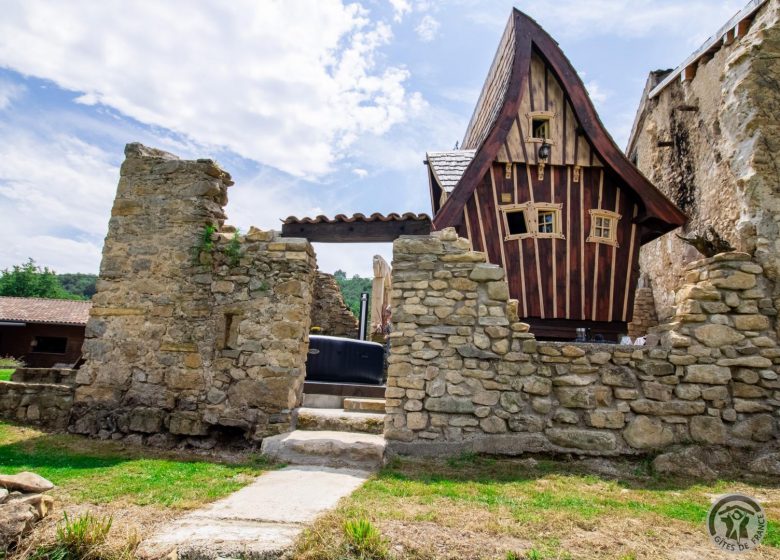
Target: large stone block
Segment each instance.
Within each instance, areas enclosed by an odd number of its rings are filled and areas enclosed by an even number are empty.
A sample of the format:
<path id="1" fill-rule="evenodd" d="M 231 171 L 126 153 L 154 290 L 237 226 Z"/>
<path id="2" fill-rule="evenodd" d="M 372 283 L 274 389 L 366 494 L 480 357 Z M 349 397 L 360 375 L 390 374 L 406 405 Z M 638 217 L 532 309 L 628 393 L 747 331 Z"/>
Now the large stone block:
<path id="1" fill-rule="evenodd" d="M 555 389 L 555 393 L 561 405 L 570 408 L 577 408 L 592 409 L 601 406 L 607 406 L 611 403 L 612 397 L 611 389 L 609 387 L 595 386 L 588 386 L 586 387 L 559 387 Z"/>
<path id="2" fill-rule="evenodd" d="M 434 412 L 438 412 L 458 414 L 474 413 L 475 407 L 470 398 L 464 397 L 442 396 L 444 397 L 431 397 L 425 400 L 424 409 Z"/>
<path id="3" fill-rule="evenodd" d="M 746 337 L 727 325 L 717 324 L 707 324 L 694 329 L 694 334 L 699 341 L 712 348 L 719 348 L 726 345 L 732 345 L 742 340 Z"/>
<path id="4" fill-rule="evenodd" d="M 731 379 L 731 370 L 727 367 L 709 364 L 699 364 L 686 366 L 686 374 L 682 381 L 689 383 L 697 383 L 723 385 L 727 384 Z"/>
<path id="5" fill-rule="evenodd" d="M 615 450 L 617 446 L 617 440 L 614 434 L 610 432 L 573 428 L 551 428 L 545 431 L 545 435 L 555 444 L 562 447 L 592 451 L 610 452 Z"/>
<path id="6" fill-rule="evenodd" d="M 674 442 L 674 434 L 671 428 L 664 423 L 658 418 L 646 416 L 636 416 L 623 431 L 623 436 L 626 442 L 632 447 L 638 449 L 656 449 L 665 447 Z"/>

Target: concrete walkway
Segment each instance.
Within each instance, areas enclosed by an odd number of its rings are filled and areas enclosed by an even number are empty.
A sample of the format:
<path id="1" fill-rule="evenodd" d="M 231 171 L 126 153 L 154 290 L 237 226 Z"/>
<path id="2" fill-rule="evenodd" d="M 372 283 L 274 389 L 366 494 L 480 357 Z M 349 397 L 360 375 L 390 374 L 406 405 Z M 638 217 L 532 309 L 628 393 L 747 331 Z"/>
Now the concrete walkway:
<path id="1" fill-rule="evenodd" d="M 179 518 L 142 543 L 137 553 L 142 558 L 176 558 L 194 560 L 239 558 L 246 559 L 276 559 L 289 548 L 305 526 L 326 510 L 333 508 L 341 498 L 350 494 L 368 478 L 369 471 L 312 466 L 290 466 L 261 476 L 252 484 L 217 502 Z"/>

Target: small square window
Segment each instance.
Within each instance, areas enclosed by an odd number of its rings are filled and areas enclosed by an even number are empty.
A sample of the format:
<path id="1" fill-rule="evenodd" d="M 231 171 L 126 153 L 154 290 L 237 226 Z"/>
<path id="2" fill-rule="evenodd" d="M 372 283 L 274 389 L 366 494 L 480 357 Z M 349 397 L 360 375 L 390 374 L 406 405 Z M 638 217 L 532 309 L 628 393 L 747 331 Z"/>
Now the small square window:
<path id="1" fill-rule="evenodd" d="M 548 139 L 550 135 L 549 134 L 549 118 L 533 118 L 532 121 L 532 137 L 539 139 Z"/>
<path id="2" fill-rule="evenodd" d="M 538 232 L 550 234 L 555 233 L 555 211 L 544 210 L 540 210 L 538 213 Z"/>
<path id="3" fill-rule="evenodd" d="M 524 210 L 515 210 L 513 211 L 507 211 L 506 214 L 507 227 L 509 235 L 524 235 L 528 233 L 528 229 Z"/>
<path id="4" fill-rule="evenodd" d="M 614 212 L 598 209 L 594 209 L 589 211 L 591 215 L 591 225 L 590 234 L 587 240 L 589 242 L 604 243 L 618 246 L 617 241 L 617 224 L 621 216 Z"/>

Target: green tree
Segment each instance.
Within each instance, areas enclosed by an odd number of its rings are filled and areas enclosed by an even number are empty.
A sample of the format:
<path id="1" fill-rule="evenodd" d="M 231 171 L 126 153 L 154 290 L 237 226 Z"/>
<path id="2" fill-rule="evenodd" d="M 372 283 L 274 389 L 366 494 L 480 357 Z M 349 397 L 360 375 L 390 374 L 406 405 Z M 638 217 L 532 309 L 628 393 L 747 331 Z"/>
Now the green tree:
<path id="1" fill-rule="evenodd" d="M 84 298 L 70 293 L 63 288 L 59 281 L 55 272 L 46 267 L 40 268 L 31 257 L 26 263 L 14 266 L 10 269 L 0 270 L 0 296 L 29 297 L 37 297 L 55 299 L 82 299 Z"/>
<path id="2" fill-rule="evenodd" d="M 97 275 L 80 273 L 71 273 L 69 274 L 58 274 L 57 277 L 60 283 L 65 290 L 73 294 L 89 300 L 96 292 L 96 287 Z"/>
<path id="3" fill-rule="evenodd" d="M 337 270 L 334 274 L 335 279 L 339 286 L 346 305 L 355 316 L 359 318 L 360 302 L 360 296 L 362 292 L 368 292 L 370 301 L 372 278 L 364 278 L 356 275 L 348 279 L 345 272 L 341 270 Z"/>

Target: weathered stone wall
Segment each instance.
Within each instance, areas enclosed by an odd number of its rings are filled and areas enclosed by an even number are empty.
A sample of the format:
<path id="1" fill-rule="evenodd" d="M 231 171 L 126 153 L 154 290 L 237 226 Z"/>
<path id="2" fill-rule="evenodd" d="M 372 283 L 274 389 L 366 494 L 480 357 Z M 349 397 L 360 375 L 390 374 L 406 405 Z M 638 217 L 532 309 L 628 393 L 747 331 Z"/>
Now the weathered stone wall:
<path id="1" fill-rule="evenodd" d="M 394 243 L 393 293 L 395 329 L 391 335 L 385 435 L 393 452 L 435 454 L 469 451 L 515 454 L 526 452 L 569 452 L 604 455 L 628 454 L 660 449 L 679 443 L 721 444 L 737 447 L 758 446 L 776 438 L 780 391 L 780 350 L 771 326 L 771 301 L 757 282 L 762 269 L 745 254 L 724 255 L 692 265 L 686 277 L 690 283 L 679 292 L 676 319 L 663 327 L 663 345 L 655 347 L 539 342 L 517 318 L 516 302 L 509 300 L 503 269 L 485 263 L 484 254 L 471 251 L 467 242 L 450 229 L 429 236 L 401 238 Z"/>
<path id="2" fill-rule="evenodd" d="M 753 253 L 768 277 L 776 283 L 780 272 L 780 129 L 776 115 L 780 112 L 780 1 L 770 0 L 757 13 L 747 35 L 715 51 L 711 58 L 702 60 L 692 81 L 675 80 L 653 99 L 645 99 L 629 149 L 640 170 L 691 218 L 685 232 L 703 232 L 711 225 L 739 250 Z M 640 254 L 640 269 L 652 278 L 654 295 L 660 317 L 665 320 L 673 312 L 675 292 L 683 282 L 684 266 L 699 257 L 698 253 L 670 233 L 642 247 Z M 779 295 L 775 286 L 772 296 Z"/>
<path id="3" fill-rule="evenodd" d="M 79 371 L 70 430 L 79 433 L 119 437 L 127 433 L 148 434 L 168 433 L 183 436 L 241 435 L 253 440 L 290 428 L 291 412 L 300 399 L 304 377 L 313 281 L 316 268 L 313 250 L 306 240 L 277 238 L 274 233 L 252 229 L 243 237 L 223 222 L 230 176 L 210 160 L 184 161 L 161 151 L 130 143 L 126 152 L 104 249 L 101 270 L 83 348 L 86 363 Z"/>
<path id="4" fill-rule="evenodd" d="M 68 386 L 59 384 L 41 383 L 0 382 L 0 418 L 4 419 L 32 424 L 48 428 L 61 430 L 67 427 L 71 408 L 73 401 L 73 389 Z"/>
<path id="5" fill-rule="evenodd" d="M 347 307 L 334 276 L 326 273 L 318 272 L 315 279 L 311 312 L 311 327 L 318 327 L 323 335 L 358 338 L 359 324 L 357 319 Z"/>

